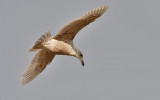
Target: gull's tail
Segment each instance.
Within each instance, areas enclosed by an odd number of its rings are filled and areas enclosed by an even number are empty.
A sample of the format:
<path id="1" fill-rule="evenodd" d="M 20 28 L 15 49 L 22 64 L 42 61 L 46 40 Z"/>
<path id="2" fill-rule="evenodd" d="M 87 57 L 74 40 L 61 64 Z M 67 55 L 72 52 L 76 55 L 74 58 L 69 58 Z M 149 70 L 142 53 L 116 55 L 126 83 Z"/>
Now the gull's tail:
<path id="1" fill-rule="evenodd" d="M 51 39 L 52 38 L 51 33 L 49 30 L 48 32 L 46 32 L 36 41 L 34 45 L 29 51 L 30 52 L 38 50 L 44 48 L 42 47 L 42 43 L 43 43 Z"/>

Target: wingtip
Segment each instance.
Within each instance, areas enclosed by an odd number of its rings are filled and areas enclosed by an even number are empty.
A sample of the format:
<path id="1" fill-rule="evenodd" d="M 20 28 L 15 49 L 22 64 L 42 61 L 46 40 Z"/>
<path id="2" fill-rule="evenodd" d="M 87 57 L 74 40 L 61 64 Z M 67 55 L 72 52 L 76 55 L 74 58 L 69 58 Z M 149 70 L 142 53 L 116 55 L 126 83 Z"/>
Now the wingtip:
<path id="1" fill-rule="evenodd" d="M 28 84 L 23 80 L 23 76 L 20 81 L 20 84 L 23 85 Z"/>
<path id="2" fill-rule="evenodd" d="M 109 8 L 108 7 L 107 3 L 106 5 L 104 5 L 105 8 Z"/>
<path id="3" fill-rule="evenodd" d="M 32 81 L 37 75 L 35 74 L 30 74 L 24 73 L 21 79 L 21 85 L 24 85 Z"/>
<path id="4" fill-rule="evenodd" d="M 105 10 L 103 11 L 105 12 L 107 10 L 108 6 L 107 4 L 100 7 Z"/>
<path id="5" fill-rule="evenodd" d="M 23 83 L 21 80 L 21 84 L 22 86 L 26 84 L 27 83 Z"/>
<path id="6" fill-rule="evenodd" d="M 30 80 L 29 82 L 25 76 L 28 76 L 23 74 L 23 76 L 22 76 L 20 81 L 21 85 L 24 85 L 30 82 Z"/>
<path id="7" fill-rule="evenodd" d="M 20 81 L 21 85 L 24 85 L 30 82 L 31 81 L 33 80 L 28 80 L 23 77 L 21 79 L 21 83 Z"/>
<path id="8" fill-rule="evenodd" d="M 104 5 L 94 10 L 98 11 L 96 12 L 100 14 L 101 14 L 101 15 L 105 13 L 108 7 L 108 5 Z"/>

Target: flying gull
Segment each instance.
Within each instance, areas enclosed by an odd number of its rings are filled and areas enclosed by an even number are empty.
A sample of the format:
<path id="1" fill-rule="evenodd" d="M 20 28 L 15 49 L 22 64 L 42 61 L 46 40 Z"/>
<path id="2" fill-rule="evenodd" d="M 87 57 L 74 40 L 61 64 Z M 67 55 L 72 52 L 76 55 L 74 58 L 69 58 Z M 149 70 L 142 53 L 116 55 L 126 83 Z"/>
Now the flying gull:
<path id="1" fill-rule="evenodd" d="M 31 62 L 31 63 L 28 68 L 24 71 L 21 82 L 23 85 L 31 81 L 35 78 L 45 69 L 48 64 L 50 64 L 55 55 L 65 55 L 77 57 L 81 62 L 84 67 L 83 55 L 81 51 L 77 48 L 75 48 L 73 41 L 74 38 L 77 33 L 83 28 L 89 24 L 94 21 L 98 18 L 107 10 L 108 6 L 106 5 L 100 7 L 90 11 L 83 15 L 83 16 L 72 21 L 66 25 L 53 37 L 52 37 L 50 32 L 46 32 L 36 41 L 34 45 L 29 51 L 30 52 L 34 51 L 38 51 L 35 55 Z"/>

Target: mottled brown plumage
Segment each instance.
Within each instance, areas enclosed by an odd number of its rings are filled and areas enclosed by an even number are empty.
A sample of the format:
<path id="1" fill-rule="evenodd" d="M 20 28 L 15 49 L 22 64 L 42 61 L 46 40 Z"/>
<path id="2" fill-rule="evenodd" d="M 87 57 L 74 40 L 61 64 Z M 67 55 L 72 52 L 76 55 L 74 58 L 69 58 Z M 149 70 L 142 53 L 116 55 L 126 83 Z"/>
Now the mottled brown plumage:
<path id="1" fill-rule="evenodd" d="M 39 50 L 35 55 L 30 65 L 24 72 L 22 78 L 22 84 L 25 84 L 31 81 L 35 78 L 45 69 L 47 65 L 51 62 L 55 55 L 65 55 L 74 56 L 78 58 L 81 62 L 84 67 L 83 56 L 83 55 L 79 49 L 74 47 L 73 40 L 77 33 L 83 28 L 87 25 L 94 21 L 99 17 L 107 10 L 108 6 L 106 5 L 104 6 L 102 6 L 87 13 L 83 16 L 79 18 L 72 21 L 66 25 L 53 37 L 51 37 L 51 33 L 49 32 L 47 32 L 38 39 L 35 43 L 35 45 L 28 51 L 35 51 Z"/>

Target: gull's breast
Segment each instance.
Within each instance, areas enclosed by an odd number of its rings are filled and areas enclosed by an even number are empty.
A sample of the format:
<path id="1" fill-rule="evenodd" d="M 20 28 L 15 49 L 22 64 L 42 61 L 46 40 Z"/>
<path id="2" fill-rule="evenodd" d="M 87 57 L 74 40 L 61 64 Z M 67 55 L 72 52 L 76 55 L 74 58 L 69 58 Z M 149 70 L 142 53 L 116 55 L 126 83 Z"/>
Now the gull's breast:
<path id="1" fill-rule="evenodd" d="M 74 51 L 72 46 L 69 44 L 63 41 L 55 40 L 56 39 L 52 39 L 48 41 L 44 43 L 43 42 L 43 46 L 47 49 L 55 53 L 55 54 L 66 55 L 73 55 Z"/>

